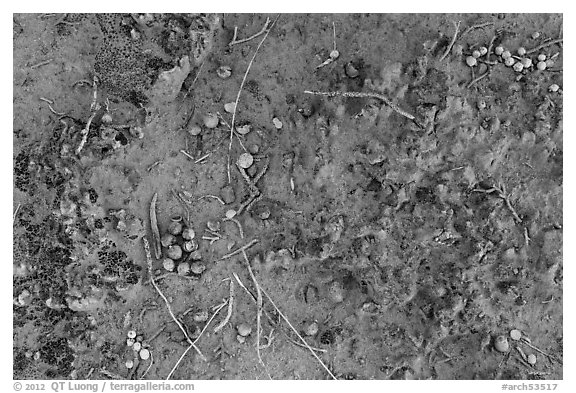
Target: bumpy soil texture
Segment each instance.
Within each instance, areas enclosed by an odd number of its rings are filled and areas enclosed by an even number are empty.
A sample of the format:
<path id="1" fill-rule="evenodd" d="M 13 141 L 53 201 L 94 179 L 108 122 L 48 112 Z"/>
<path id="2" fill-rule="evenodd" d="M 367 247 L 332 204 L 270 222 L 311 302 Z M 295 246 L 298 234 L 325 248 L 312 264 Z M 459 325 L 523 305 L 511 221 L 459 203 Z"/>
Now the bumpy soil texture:
<path id="1" fill-rule="evenodd" d="M 262 379 L 446 379 L 562 379 L 563 350 L 562 319 L 562 185 L 563 181 L 562 16 L 533 14 L 401 15 L 273 15 L 118 14 L 17 14 L 13 16 L 14 72 L 14 191 L 13 374 L 17 379 L 165 379 Z M 377 93 L 384 97 L 324 96 L 304 91 Z M 237 26 L 236 42 L 261 32 L 252 39 L 231 46 Z M 173 368 L 192 340 L 196 345 Z M 159 290 L 170 304 L 175 323 Z M 295 331 L 313 348 L 317 359 Z M 149 260 L 143 245 L 150 242 Z M 261 298 L 260 334 L 257 323 Z M 231 124 L 235 127 L 230 151 Z M 452 43 L 457 21 L 459 34 Z"/>

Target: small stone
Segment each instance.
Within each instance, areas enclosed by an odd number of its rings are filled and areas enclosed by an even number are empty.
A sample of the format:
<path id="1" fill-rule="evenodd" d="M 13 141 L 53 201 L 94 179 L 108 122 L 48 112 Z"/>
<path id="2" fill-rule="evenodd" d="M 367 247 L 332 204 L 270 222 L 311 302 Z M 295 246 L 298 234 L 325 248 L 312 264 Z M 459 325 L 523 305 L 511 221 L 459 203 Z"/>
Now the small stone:
<path id="1" fill-rule="evenodd" d="M 134 365 L 134 364 L 133 360 L 127 360 L 125 363 L 126 368 L 128 369 L 132 369 Z"/>
<path id="2" fill-rule="evenodd" d="M 547 67 L 546 63 L 545 61 L 541 61 L 537 63 L 537 69 L 541 71 L 544 71 Z"/>
<path id="3" fill-rule="evenodd" d="M 242 153 L 238 159 L 237 162 L 240 167 L 246 169 L 253 165 L 254 160 L 253 157 L 250 153 Z"/>
<path id="4" fill-rule="evenodd" d="M 265 220 L 266 220 L 270 217 L 271 213 L 270 210 L 266 205 L 258 215 L 260 219 Z"/>
<path id="5" fill-rule="evenodd" d="M 542 53 L 540 54 L 539 54 L 537 58 L 539 62 L 540 61 L 545 61 L 546 59 L 546 55 Z"/>
<path id="6" fill-rule="evenodd" d="M 202 257 L 201 252 L 198 250 L 194 250 L 190 255 L 190 259 L 193 260 L 200 260 Z"/>
<path id="7" fill-rule="evenodd" d="M 251 132 L 251 126 L 248 124 L 244 124 L 246 125 L 238 126 L 236 127 L 236 131 L 241 135 L 245 135 Z"/>
<path id="8" fill-rule="evenodd" d="M 182 256 L 182 248 L 178 245 L 173 245 L 169 247 L 167 251 L 167 256 L 172 259 L 175 260 L 177 260 L 181 258 Z"/>
<path id="9" fill-rule="evenodd" d="M 101 121 L 102 123 L 106 125 L 107 125 L 111 124 L 113 120 L 111 115 L 108 113 L 106 113 L 102 116 Z"/>
<path id="10" fill-rule="evenodd" d="M 509 351 L 510 346 L 508 340 L 505 336 L 501 335 L 500 335 L 495 338 L 494 346 L 497 351 L 502 352 L 504 353 Z"/>
<path id="11" fill-rule="evenodd" d="M 163 261 L 163 268 L 166 270 L 171 272 L 174 271 L 175 267 L 175 261 L 170 258 L 164 258 Z"/>
<path id="12" fill-rule="evenodd" d="M 220 230 L 221 224 L 219 220 L 208 220 L 206 224 L 207 227 L 210 231 L 217 232 Z"/>
<path id="13" fill-rule="evenodd" d="M 231 103 L 226 103 L 224 106 L 225 111 L 228 113 L 233 113 L 235 109 L 236 105 L 235 102 L 229 102 Z"/>
<path id="14" fill-rule="evenodd" d="M 479 110 L 482 110 L 486 108 L 486 106 L 487 106 L 485 101 L 484 100 L 480 100 L 477 102 L 477 106 Z"/>
<path id="15" fill-rule="evenodd" d="M 518 72 L 522 72 L 522 71 L 524 68 L 523 64 L 520 62 L 516 62 L 513 66 L 514 71 Z"/>
<path id="16" fill-rule="evenodd" d="M 512 57 L 511 53 L 510 52 L 510 51 L 505 50 L 507 51 L 502 52 L 501 57 L 505 60 Z"/>
<path id="17" fill-rule="evenodd" d="M 227 219 L 231 219 L 235 217 L 237 213 L 236 210 L 232 209 L 230 209 L 226 211 L 225 216 Z"/>
<path id="18" fill-rule="evenodd" d="M 554 61 L 552 59 L 548 59 L 547 58 L 546 63 L 547 68 L 549 68 L 553 66 L 554 65 Z"/>
<path id="19" fill-rule="evenodd" d="M 477 65 L 477 60 L 473 56 L 470 56 L 466 57 L 466 64 L 471 67 L 473 67 Z"/>
<path id="20" fill-rule="evenodd" d="M 230 77 L 232 72 L 232 70 L 230 66 L 222 65 L 224 66 L 220 66 L 216 71 L 217 75 L 222 79 L 226 79 Z"/>
<path id="21" fill-rule="evenodd" d="M 540 32 L 534 32 L 533 34 L 532 32 L 531 38 L 534 39 L 538 39 L 540 36 Z"/>
<path id="22" fill-rule="evenodd" d="M 551 92 L 557 92 L 559 89 L 559 85 L 555 84 L 551 84 L 553 85 L 550 85 L 548 89 L 550 93 Z"/>
<path id="23" fill-rule="evenodd" d="M 283 125 L 281 121 L 276 117 L 275 116 L 272 120 L 273 124 L 274 124 L 275 128 L 279 130 L 282 129 Z"/>
<path id="24" fill-rule="evenodd" d="M 197 125 L 192 125 L 188 131 L 189 134 L 193 136 L 195 136 L 199 135 L 202 131 L 201 127 Z"/>
<path id="25" fill-rule="evenodd" d="M 305 330 L 305 334 L 308 336 L 313 336 L 317 334 L 319 330 L 319 328 L 317 322 L 313 322 L 309 324 L 308 324 Z"/>
<path id="26" fill-rule="evenodd" d="M 536 355 L 534 354 L 529 354 L 527 357 L 527 361 L 530 365 L 534 366 L 536 364 L 537 360 Z"/>
<path id="27" fill-rule="evenodd" d="M 359 76 L 361 74 L 360 73 L 354 66 L 352 62 L 347 62 L 344 69 L 346 76 L 348 76 L 350 78 L 355 78 Z"/>
<path id="28" fill-rule="evenodd" d="M 529 58 L 523 58 L 521 61 L 522 64 L 524 68 L 528 68 L 532 66 L 532 60 Z"/>
<path id="29" fill-rule="evenodd" d="M 479 48 L 480 55 L 483 56 L 487 54 L 488 53 L 488 49 L 485 47 L 483 46 Z"/>
<path id="30" fill-rule="evenodd" d="M 200 322 L 205 322 L 209 319 L 209 315 L 208 311 L 204 310 L 205 311 L 200 311 L 194 314 L 193 318 L 195 322 L 202 323 Z"/>
<path id="31" fill-rule="evenodd" d="M 251 328 L 248 324 L 244 323 L 241 323 L 241 324 L 237 326 L 237 331 L 240 336 L 245 337 L 246 337 L 251 334 L 252 329 Z"/>
<path id="32" fill-rule="evenodd" d="M 168 234 L 164 234 L 161 238 L 161 242 L 162 246 L 167 247 L 168 247 L 175 243 L 176 239 L 174 235 L 167 233 Z"/>
<path id="33" fill-rule="evenodd" d="M 505 59 L 505 65 L 509 67 L 513 66 L 516 63 L 514 59 L 515 58 L 509 57 Z"/>
<path id="34" fill-rule="evenodd" d="M 199 275 L 203 273 L 206 269 L 206 266 L 203 264 L 196 262 L 190 266 L 190 269 L 194 274 Z"/>
<path id="35" fill-rule="evenodd" d="M 344 289 L 342 284 L 338 281 L 333 281 L 330 285 L 328 289 L 328 295 L 331 300 L 335 303 L 339 303 L 343 301 L 344 299 Z"/>
<path id="36" fill-rule="evenodd" d="M 126 341 L 127 346 L 132 347 L 135 342 L 136 341 L 132 338 L 128 338 Z"/>
<path id="37" fill-rule="evenodd" d="M 168 231 L 171 234 L 175 236 L 180 234 L 182 232 L 183 226 L 181 222 L 174 222 L 174 221 L 169 224 Z"/>
<path id="38" fill-rule="evenodd" d="M 203 121 L 204 124 L 207 128 L 212 129 L 217 127 L 219 122 L 217 115 L 212 113 L 208 113 L 208 114 L 204 116 Z"/>
<path id="39" fill-rule="evenodd" d="M 177 270 L 179 275 L 185 276 L 186 275 L 190 272 L 190 266 L 188 262 L 183 262 L 179 264 Z"/>
<path id="40" fill-rule="evenodd" d="M 141 343 L 139 342 L 135 342 L 132 347 L 133 350 L 137 352 L 141 349 Z"/>
<path id="41" fill-rule="evenodd" d="M 526 53 L 526 49 L 523 47 L 519 47 L 521 48 L 518 48 L 517 52 L 519 56 L 524 56 Z"/>
<path id="42" fill-rule="evenodd" d="M 235 200 L 235 193 L 233 188 L 231 185 L 227 185 L 223 187 L 222 187 L 220 191 L 220 196 L 222 199 L 226 204 L 230 204 L 234 202 Z"/>
<path id="43" fill-rule="evenodd" d="M 127 337 L 133 339 L 136 337 L 136 331 L 132 330 L 131 330 L 127 332 Z"/>
<path id="44" fill-rule="evenodd" d="M 501 46 L 497 46 L 495 49 L 495 54 L 500 56 L 501 55 L 503 54 L 504 50 L 505 49 Z"/>
<path id="45" fill-rule="evenodd" d="M 481 52 L 478 50 L 474 50 L 472 53 L 472 57 L 474 57 L 476 59 L 480 57 L 481 56 Z"/>
<path id="46" fill-rule="evenodd" d="M 142 360 L 146 360 L 150 358 L 150 353 L 148 349 L 145 348 L 140 350 L 139 355 Z"/>
<path id="47" fill-rule="evenodd" d="M 188 228 L 188 227 L 182 230 L 182 238 L 186 240 L 191 240 L 195 238 L 195 232 L 192 228 Z"/>
<path id="48" fill-rule="evenodd" d="M 522 334 L 519 329 L 514 329 L 510 331 L 510 337 L 512 340 L 517 341 L 521 339 L 522 335 Z"/>

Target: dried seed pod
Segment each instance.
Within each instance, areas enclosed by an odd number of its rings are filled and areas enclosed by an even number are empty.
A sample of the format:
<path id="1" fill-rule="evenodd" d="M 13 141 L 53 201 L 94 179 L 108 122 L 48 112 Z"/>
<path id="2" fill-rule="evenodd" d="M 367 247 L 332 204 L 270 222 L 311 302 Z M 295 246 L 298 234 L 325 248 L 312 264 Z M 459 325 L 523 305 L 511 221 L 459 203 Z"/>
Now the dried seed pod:
<path id="1" fill-rule="evenodd" d="M 186 227 L 188 228 L 184 228 L 182 232 L 182 238 L 186 240 L 191 240 L 195 238 L 195 232 L 192 228 Z"/>
<path id="2" fill-rule="evenodd" d="M 319 330 L 319 326 L 318 326 L 317 322 L 313 322 L 309 324 L 308 324 L 305 329 L 305 334 L 308 336 L 313 336 L 317 334 Z"/>
<path id="3" fill-rule="evenodd" d="M 168 234 L 164 234 L 161 238 L 161 242 L 162 246 L 167 247 L 175 243 L 176 239 L 175 236 L 170 233 L 166 233 Z"/>
<path id="4" fill-rule="evenodd" d="M 510 347 L 509 344 L 508 340 L 506 336 L 500 335 L 495 338 L 494 346 L 497 351 L 502 352 L 508 352 Z"/>
<path id="5" fill-rule="evenodd" d="M 106 113 L 102 116 L 101 121 L 102 123 L 106 125 L 107 125 L 111 124 L 113 120 L 112 116 L 108 113 Z"/>
<path id="6" fill-rule="evenodd" d="M 175 236 L 180 234 L 182 232 L 183 226 L 181 222 L 176 222 L 174 221 L 170 223 L 168 227 L 168 232 L 171 234 Z"/>
<path id="7" fill-rule="evenodd" d="M 329 59 L 335 60 L 340 56 L 339 51 L 334 49 L 334 50 L 331 51 L 329 57 L 331 58 Z"/>
<path id="8" fill-rule="evenodd" d="M 190 271 L 190 266 L 188 262 L 184 262 L 179 264 L 177 269 L 178 273 L 178 274 L 183 276 L 188 274 Z"/>
<path id="9" fill-rule="evenodd" d="M 144 348 L 140 350 L 139 355 L 142 360 L 146 360 L 150 358 L 150 353 L 148 349 Z"/>
<path id="10" fill-rule="evenodd" d="M 266 205 L 260 212 L 258 215 L 260 219 L 265 220 L 266 220 L 269 218 L 271 214 L 270 210 Z"/>
<path id="11" fill-rule="evenodd" d="M 534 39 L 538 39 L 540 36 L 540 32 L 534 32 L 533 34 L 532 32 L 531 38 Z"/>
<path id="12" fill-rule="evenodd" d="M 142 343 L 143 341 L 143 337 L 142 335 L 138 335 L 136 338 L 136 341 Z"/>
<path id="13" fill-rule="evenodd" d="M 248 124 L 244 124 L 246 125 L 238 126 L 236 127 L 236 131 L 241 135 L 245 135 L 249 133 L 251 130 L 251 126 Z"/>
<path id="14" fill-rule="evenodd" d="M 222 65 L 224 66 L 220 66 L 216 71 L 217 75 L 222 79 L 226 79 L 230 77 L 232 72 L 232 70 L 230 66 Z"/>
<path id="15" fill-rule="evenodd" d="M 528 68 L 532 66 L 532 60 L 529 58 L 523 58 L 521 61 L 522 64 L 524 68 Z"/>
<path id="16" fill-rule="evenodd" d="M 517 341 L 521 339 L 522 335 L 522 334 L 519 329 L 514 329 L 510 331 L 510 337 L 512 340 Z"/>
<path id="17" fill-rule="evenodd" d="M 511 52 L 506 50 L 507 51 L 502 52 L 501 57 L 505 60 L 512 57 Z"/>
<path id="18" fill-rule="evenodd" d="M 219 120 L 216 114 L 211 113 L 207 113 L 203 118 L 203 122 L 206 127 L 210 129 L 214 129 L 218 126 Z"/>
<path id="19" fill-rule="evenodd" d="M 274 124 L 275 128 L 279 130 L 282 129 L 283 125 L 281 121 L 276 117 L 275 116 L 272 120 L 273 124 Z"/>
<path id="20" fill-rule="evenodd" d="M 141 347 L 141 343 L 139 342 L 135 342 L 132 347 L 133 350 L 137 352 L 140 351 Z"/>
<path id="21" fill-rule="evenodd" d="M 228 219 L 234 218 L 235 217 L 237 213 L 236 210 L 232 209 L 230 209 L 226 211 L 225 216 Z"/>
<path id="22" fill-rule="evenodd" d="M 236 107 L 236 103 L 234 102 L 229 102 L 231 103 L 226 103 L 224 106 L 224 110 L 228 113 L 233 113 Z"/>
<path id="23" fill-rule="evenodd" d="M 477 65 L 477 61 L 475 57 L 471 56 L 467 56 L 469 57 L 466 57 L 466 63 L 469 67 L 473 67 Z"/>
<path id="24" fill-rule="evenodd" d="M 537 360 L 536 355 L 534 354 L 529 354 L 527 357 L 527 361 L 530 365 L 534 366 L 536 364 Z"/>
<path id="25" fill-rule="evenodd" d="M 197 125 L 192 125 L 188 131 L 188 132 L 191 136 L 195 136 L 199 135 L 202 131 L 201 127 Z"/>
<path id="26" fill-rule="evenodd" d="M 476 59 L 480 57 L 481 56 L 481 52 L 478 50 L 474 50 L 472 53 L 472 57 L 476 58 Z"/>
<path id="27" fill-rule="evenodd" d="M 127 332 L 127 337 L 133 339 L 136 337 L 136 331 L 132 330 L 131 330 Z"/>
<path id="28" fill-rule="evenodd" d="M 219 220 L 208 220 L 206 224 L 207 227 L 210 231 L 217 232 L 221 229 L 220 228 L 221 224 Z"/>
<path id="29" fill-rule="evenodd" d="M 545 61 L 541 61 L 537 63 L 537 69 L 541 71 L 544 71 L 547 67 L 546 63 Z"/>
<path id="30" fill-rule="evenodd" d="M 246 339 L 246 338 L 238 334 L 237 333 L 236 339 L 237 337 L 237 341 L 241 344 L 245 343 Z"/>
<path id="31" fill-rule="evenodd" d="M 361 74 L 360 73 L 354 66 L 352 62 L 347 62 L 344 68 L 344 69 L 346 76 L 348 76 L 350 78 L 355 78 L 359 76 Z"/>
<path id="32" fill-rule="evenodd" d="M 132 347 L 135 342 L 136 341 L 132 338 L 127 338 L 126 342 L 127 346 Z"/>
<path id="33" fill-rule="evenodd" d="M 501 55 L 503 54 L 504 50 L 505 49 L 501 46 L 497 46 L 495 49 L 495 54 L 500 56 Z"/>
<path id="34" fill-rule="evenodd" d="M 488 49 L 485 47 L 483 46 L 479 48 L 480 55 L 483 56 L 487 54 L 488 53 Z"/>
<path id="35" fill-rule="evenodd" d="M 192 252 L 189 257 L 190 257 L 191 260 L 200 260 L 202 258 L 201 253 L 199 250 L 196 250 Z"/>
<path id="36" fill-rule="evenodd" d="M 198 244 L 195 240 L 188 240 L 190 241 L 186 241 L 183 245 L 184 251 L 188 252 L 192 252 L 198 249 L 199 245 Z"/>
<path id="37" fill-rule="evenodd" d="M 551 92 L 557 92 L 559 89 L 559 85 L 555 84 L 551 84 L 553 85 L 550 85 L 548 89 L 550 93 Z"/>
<path id="38" fill-rule="evenodd" d="M 487 105 L 486 104 L 485 100 L 482 99 L 477 102 L 477 107 L 480 111 L 481 110 L 485 109 Z"/>
<path id="39" fill-rule="evenodd" d="M 553 66 L 554 65 L 554 61 L 552 59 L 548 59 L 545 61 L 546 63 L 547 68 L 549 68 Z"/>
<path id="40" fill-rule="evenodd" d="M 254 155 L 259 153 L 260 149 L 259 145 L 255 144 L 252 144 L 248 146 L 248 151 L 252 154 Z"/>
<path id="41" fill-rule="evenodd" d="M 125 365 L 127 369 L 131 369 L 134 367 L 134 363 L 133 360 L 130 359 L 125 362 Z"/>
<path id="42" fill-rule="evenodd" d="M 199 275 L 203 273 L 206 269 L 206 266 L 200 263 L 196 262 L 194 262 L 190 267 L 190 269 L 194 274 Z"/>
<path id="43" fill-rule="evenodd" d="M 515 58 L 509 57 L 505 59 L 505 65 L 509 67 L 513 66 L 516 63 L 514 59 Z"/>
<path id="44" fill-rule="evenodd" d="M 238 165 L 242 168 L 246 169 L 253 165 L 254 160 L 253 156 L 249 153 L 242 153 L 239 157 L 237 161 Z"/>
<path id="45" fill-rule="evenodd" d="M 246 337 L 251 334 L 252 329 L 251 328 L 248 324 L 244 323 L 242 323 L 237 326 L 237 330 L 238 334 L 242 337 Z"/>
<path id="46" fill-rule="evenodd" d="M 546 59 L 546 55 L 542 53 L 540 54 L 539 54 L 537 58 L 539 62 L 540 61 L 545 61 Z"/>
<path id="47" fill-rule="evenodd" d="M 517 52 L 519 56 L 524 56 L 526 53 L 526 49 L 523 47 L 519 47 L 521 48 L 518 48 Z"/>
<path id="48" fill-rule="evenodd" d="M 208 311 L 204 310 L 202 311 L 200 311 L 194 314 L 193 318 L 195 322 L 205 322 L 209 319 L 209 315 Z"/>
<path id="49" fill-rule="evenodd" d="M 180 246 L 178 245 L 173 245 L 169 247 L 167 251 L 167 256 L 172 259 L 174 260 L 178 260 L 179 259 L 182 257 L 182 250 Z"/>
<path id="50" fill-rule="evenodd" d="M 164 258 L 163 261 L 163 268 L 168 271 L 174 271 L 175 267 L 175 261 L 170 258 Z"/>

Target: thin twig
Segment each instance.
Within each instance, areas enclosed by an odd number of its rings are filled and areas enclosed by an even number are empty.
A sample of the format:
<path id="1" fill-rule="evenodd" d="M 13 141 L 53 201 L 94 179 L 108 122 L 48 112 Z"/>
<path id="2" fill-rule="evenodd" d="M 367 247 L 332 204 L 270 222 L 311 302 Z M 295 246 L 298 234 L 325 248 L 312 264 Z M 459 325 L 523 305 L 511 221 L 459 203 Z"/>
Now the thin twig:
<path id="1" fill-rule="evenodd" d="M 151 350 L 150 353 L 150 363 L 146 370 L 145 371 L 139 379 L 142 380 L 147 375 L 151 368 L 154 362 L 154 360 Z"/>
<path id="2" fill-rule="evenodd" d="M 268 28 L 268 26 L 270 23 L 270 18 L 267 17 L 264 25 L 260 31 L 246 38 L 239 40 L 235 39 L 237 38 L 237 27 L 235 27 L 234 35 L 232 41 L 227 45 L 231 47 L 231 46 L 247 42 L 265 33 Z"/>
<path id="3" fill-rule="evenodd" d="M 210 153 L 208 153 L 194 161 L 195 164 L 199 163 L 204 160 L 212 154 Z"/>
<path id="4" fill-rule="evenodd" d="M 205 195 L 198 198 L 198 200 L 201 200 L 207 198 L 215 199 L 216 200 L 223 205 L 225 205 L 225 203 L 220 197 L 213 195 L 207 194 L 209 195 Z"/>
<path id="5" fill-rule="evenodd" d="M 306 94 L 321 95 L 331 97 L 341 96 L 351 98 L 373 98 L 378 99 L 382 101 L 392 109 L 399 114 L 411 120 L 415 120 L 415 116 L 401 109 L 388 98 L 380 93 L 346 92 L 340 92 L 336 91 L 332 92 L 328 92 L 312 91 L 307 90 L 303 92 Z"/>
<path id="6" fill-rule="evenodd" d="M 195 344 L 200 338 L 204 332 L 208 327 L 212 321 L 224 306 L 229 305 L 230 305 L 230 300 L 228 300 L 219 305 L 218 305 L 216 309 L 211 317 L 207 322 L 202 330 L 198 336 L 194 341 Z"/>
<path id="7" fill-rule="evenodd" d="M 244 237 L 244 234 L 243 229 L 241 224 L 237 219 L 233 218 L 224 218 L 223 221 L 229 221 L 233 222 L 237 225 L 239 232 L 240 236 L 243 240 Z"/>
<path id="8" fill-rule="evenodd" d="M 184 155 L 192 160 L 195 160 L 194 157 L 184 150 L 180 150 L 181 153 L 184 154 Z"/>
<path id="9" fill-rule="evenodd" d="M 149 210 L 150 222 L 154 248 L 155 254 L 156 259 L 161 259 L 162 255 L 160 236 L 157 219 L 156 213 L 157 193 L 154 193 L 151 201 Z"/>
<path id="10" fill-rule="evenodd" d="M 253 239 L 252 241 L 236 250 L 228 254 L 224 255 L 221 259 L 222 260 L 227 259 L 240 253 L 246 250 L 251 247 L 257 243 L 258 243 L 258 239 Z"/>
<path id="11" fill-rule="evenodd" d="M 231 317 L 233 311 L 234 297 L 234 283 L 231 279 L 230 281 L 229 294 L 228 305 L 227 314 L 224 320 L 214 328 L 214 333 L 216 333 L 222 329 L 229 321 Z"/>
<path id="12" fill-rule="evenodd" d="M 260 362 L 268 375 L 269 379 L 272 379 L 270 374 L 266 366 L 261 357 L 260 350 L 260 339 L 261 323 L 261 319 L 263 303 L 262 294 L 260 286 L 254 274 L 250 265 L 250 262 L 244 249 L 242 251 L 243 256 L 250 275 L 254 283 L 257 293 L 257 311 L 256 340 L 257 338 L 256 344 L 257 356 Z"/>
<path id="13" fill-rule="evenodd" d="M 32 69 L 35 69 L 48 64 L 52 62 L 53 60 L 54 59 L 50 59 L 43 61 L 29 67 Z"/>
<path id="14" fill-rule="evenodd" d="M 19 203 L 16 208 L 13 214 L 13 225 L 15 221 L 18 213 L 21 206 L 21 203 Z"/>
<path id="15" fill-rule="evenodd" d="M 472 86 L 480 81 L 489 75 L 490 71 L 490 67 L 489 69 L 479 76 L 470 81 L 466 88 L 468 88 L 472 87 Z"/>
<path id="16" fill-rule="evenodd" d="M 87 141 L 88 136 L 90 127 L 93 120 L 96 115 L 96 112 L 93 112 L 89 118 L 84 129 L 81 131 L 82 139 L 75 153 L 79 155 Z"/>
<path id="17" fill-rule="evenodd" d="M 117 374 L 111 372 L 105 369 L 100 369 L 99 372 L 104 375 L 112 379 L 117 379 L 121 380 L 125 379 L 125 378 Z"/>
<path id="18" fill-rule="evenodd" d="M 64 116 L 67 114 L 63 112 L 58 112 L 51 106 L 53 103 L 54 102 L 50 100 L 43 97 L 39 97 L 40 100 L 46 102 L 49 108 L 52 113 L 58 116 Z"/>
<path id="19" fill-rule="evenodd" d="M 231 183 L 230 165 L 232 142 L 233 142 L 234 130 L 236 115 L 239 102 L 242 90 L 247 78 L 249 72 L 259 50 L 269 34 L 274 25 L 280 16 L 279 14 L 274 21 L 270 25 L 266 30 L 265 35 L 258 45 L 249 63 L 243 78 L 239 89 L 237 95 L 234 109 L 231 122 L 230 131 L 230 138 L 228 150 L 227 167 L 228 183 Z"/>
<path id="20" fill-rule="evenodd" d="M 191 345 L 186 348 L 186 349 L 182 354 L 176 363 L 171 370 L 166 378 L 166 380 L 169 380 L 183 359 L 189 351 L 193 346 L 194 345 Z"/>
<path id="21" fill-rule="evenodd" d="M 545 352 L 527 341 L 525 339 L 521 339 L 520 342 L 526 345 L 532 349 L 553 360 L 554 360 L 559 363 L 562 363 L 562 361 L 554 356 Z"/>
<path id="22" fill-rule="evenodd" d="M 302 336 L 298 332 L 293 326 L 288 319 L 280 310 L 276 305 L 272 299 L 268 294 L 263 287 L 260 287 L 261 291 L 267 298 L 279 314 L 294 332 L 302 342 L 309 350 L 322 366 L 334 380 L 338 380 L 329 369 L 322 361 Z"/>
<path id="23" fill-rule="evenodd" d="M 558 38 L 560 39 L 553 40 L 546 43 L 538 46 L 534 48 L 527 51 L 526 54 L 531 54 L 549 46 L 562 43 L 563 42 L 563 38 Z"/>
<path id="24" fill-rule="evenodd" d="M 484 23 L 477 24 L 469 27 L 460 35 L 460 39 L 461 38 L 470 32 L 476 29 L 486 27 L 494 24 L 494 22 L 486 22 Z"/>
<path id="25" fill-rule="evenodd" d="M 457 21 L 459 22 L 453 22 L 453 23 L 455 27 L 455 31 L 452 39 L 443 55 L 441 57 L 439 61 L 442 62 L 449 54 L 457 38 L 459 31 L 461 21 Z"/>

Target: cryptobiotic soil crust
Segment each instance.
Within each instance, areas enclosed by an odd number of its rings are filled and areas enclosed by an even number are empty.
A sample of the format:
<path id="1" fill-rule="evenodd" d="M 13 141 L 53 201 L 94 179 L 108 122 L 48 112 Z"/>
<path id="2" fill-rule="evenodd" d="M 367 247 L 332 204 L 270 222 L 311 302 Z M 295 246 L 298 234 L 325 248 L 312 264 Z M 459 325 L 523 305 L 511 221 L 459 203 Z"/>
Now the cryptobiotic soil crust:
<path id="1" fill-rule="evenodd" d="M 514 14 L 301 15 L 83 14 L 17 14 L 13 15 L 14 104 L 13 373 L 16 379 L 266 379 L 431 379 L 561 379 L 563 351 L 562 316 L 562 156 L 562 15 Z M 385 98 L 312 95 L 304 91 L 378 93 Z M 151 211 L 165 246 L 158 250 Z M 314 350 L 318 360 L 293 331 L 283 316 Z M 195 231 L 193 240 L 182 238 L 181 227 Z M 143 238 L 150 242 L 151 277 Z M 263 299 L 258 333 L 258 293 Z M 232 121 L 236 131 L 229 151 Z M 223 259 L 248 244 L 244 251 Z"/>

